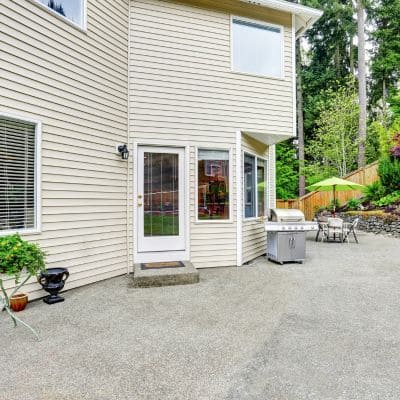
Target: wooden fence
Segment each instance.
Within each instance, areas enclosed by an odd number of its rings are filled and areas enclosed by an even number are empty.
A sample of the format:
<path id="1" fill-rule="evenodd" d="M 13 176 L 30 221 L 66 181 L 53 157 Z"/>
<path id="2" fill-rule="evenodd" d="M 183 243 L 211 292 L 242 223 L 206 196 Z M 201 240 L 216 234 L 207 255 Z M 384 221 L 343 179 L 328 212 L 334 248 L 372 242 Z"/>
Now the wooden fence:
<path id="1" fill-rule="evenodd" d="M 333 194 L 330 190 L 329 192 L 311 192 L 297 199 L 281 200 L 277 200 L 277 208 L 282 208 L 291 209 L 293 208 L 302 210 L 307 220 L 312 220 L 314 217 L 316 212 L 319 208 L 329 206 L 333 200 Z M 359 169 L 344 177 L 347 180 L 364 185 L 368 185 L 378 180 L 379 179 L 377 170 L 378 168 L 378 162 L 370 164 L 364 168 Z M 341 191 L 337 193 L 337 198 L 340 204 L 343 204 L 353 198 L 357 198 L 362 196 L 362 191 Z"/>

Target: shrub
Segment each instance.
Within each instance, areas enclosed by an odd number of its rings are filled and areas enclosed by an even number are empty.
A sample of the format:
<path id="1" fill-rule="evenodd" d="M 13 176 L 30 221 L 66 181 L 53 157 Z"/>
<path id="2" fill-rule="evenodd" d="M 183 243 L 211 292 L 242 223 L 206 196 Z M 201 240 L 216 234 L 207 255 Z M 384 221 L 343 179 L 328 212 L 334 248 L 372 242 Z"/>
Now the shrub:
<path id="1" fill-rule="evenodd" d="M 6 292 L 3 282 L 3 277 L 0 275 L 0 287 L 1 291 L 0 298 L 0 310 L 5 310 L 9 315 L 14 323 L 14 326 L 17 326 L 17 321 L 31 330 L 39 341 L 39 336 L 35 330 L 12 313 L 10 307 L 10 298 L 33 276 L 37 275 L 38 272 L 45 269 L 45 253 L 40 249 L 38 245 L 22 240 L 18 234 L 0 237 L 0 274 L 11 275 L 15 280 L 17 286 L 10 294 Z M 19 282 L 21 274 L 25 270 L 27 274 L 22 283 Z"/>
<path id="2" fill-rule="evenodd" d="M 400 160 L 396 158 L 384 157 L 386 158 L 381 159 L 379 163 L 378 172 L 381 182 L 385 189 L 387 193 L 390 193 L 400 189 Z"/>
<path id="3" fill-rule="evenodd" d="M 380 181 L 376 181 L 370 185 L 366 185 L 363 190 L 364 196 L 363 200 L 367 202 L 376 201 L 378 200 L 385 195 L 385 190 Z"/>
<path id="4" fill-rule="evenodd" d="M 385 207 L 400 202 L 400 191 L 396 191 L 384 197 L 377 201 L 373 202 L 373 204 L 379 207 Z"/>
<path id="5" fill-rule="evenodd" d="M 0 272 L 13 277 L 17 284 L 23 269 L 31 276 L 36 275 L 39 271 L 44 269 L 45 265 L 45 253 L 41 250 L 37 244 L 31 243 L 21 239 L 20 235 L 17 234 L 11 235 L 0 238 Z"/>
<path id="6" fill-rule="evenodd" d="M 332 200 L 329 206 L 325 208 L 327 209 L 327 210 L 332 212 L 334 208 L 335 205 L 335 210 L 337 211 L 339 210 L 341 206 L 338 199 L 334 199 L 336 200 Z"/>
<path id="7" fill-rule="evenodd" d="M 350 210 L 355 210 L 359 209 L 359 208 L 361 204 L 361 200 L 356 198 L 352 198 L 354 199 L 350 199 L 347 203 L 347 209 Z"/>

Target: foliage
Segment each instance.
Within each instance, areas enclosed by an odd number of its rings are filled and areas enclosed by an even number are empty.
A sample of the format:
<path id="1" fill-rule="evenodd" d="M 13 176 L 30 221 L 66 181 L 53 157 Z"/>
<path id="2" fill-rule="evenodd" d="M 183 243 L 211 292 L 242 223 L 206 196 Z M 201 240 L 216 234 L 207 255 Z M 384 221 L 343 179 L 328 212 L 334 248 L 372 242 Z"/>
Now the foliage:
<path id="1" fill-rule="evenodd" d="M 400 131 L 393 135 L 391 142 L 390 153 L 393 158 L 398 159 L 400 158 Z"/>
<path id="2" fill-rule="evenodd" d="M 374 28 L 370 34 L 373 44 L 372 49 L 371 72 L 372 77 L 371 86 L 371 100 L 374 105 L 378 99 L 389 97 L 395 90 L 397 82 L 400 77 L 400 0 L 380 0 L 378 1 L 372 1 L 368 11 L 370 23 Z"/>
<path id="3" fill-rule="evenodd" d="M 359 208 L 361 204 L 361 200 L 356 198 L 352 198 L 354 199 L 350 199 L 347 203 L 347 205 L 346 205 L 348 210 L 355 210 L 359 209 Z"/>
<path id="4" fill-rule="evenodd" d="M 37 244 L 32 243 L 22 240 L 18 234 L 11 235 L 0 238 L 0 272 L 4 273 L 15 278 L 16 283 L 18 283 L 22 271 L 26 270 L 29 275 L 35 275 L 45 267 L 45 254 L 39 247 Z"/>
<path id="5" fill-rule="evenodd" d="M 337 173 L 336 172 L 335 168 L 328 165 L 323 165 L 319 163 L 310 163 L 305 167 L 304 171 L 307 178 L 307 185 L 311 185 L 318 182 L 331 177 L 335 175 Z"/>
<path id="6" fill-rule="evenodd" d="M 298 195 L 298 181 L 299 177 L 298 172 L 298 161 L 296 158 L 296 150 L 290 140 L 276 145 L 276 196 L 280 199 L 287 199 L 296 198 Z"/>
<path id="7" fill-rule="evenodd" d="M 341 206 L 339 201 L 336 197 L 336 199 L 331 201 L 328 207 L 326 207 L 327 210 L 332 212 L 334 209 L 334 207 L 336 211 L 341 208 Z"/>
<path id="8" fill-rule="evenodd" d="M 307 51 L 303 59 L 305 60 L 301 73 L 304 102 L 304 123 L 306 139 L 313 138 L 317 127 L 315 122 L 319 119 L 320 112 L 317 105 L 326 102 L 326 89 L 336 90 L 345 84 L 349 75 L 353 73 L 356 57 L 356 49 L 352 42 L 356 32 L 356 22 L 354 18 L 354 11 L 351 2 L 343 0 L 302 0 L 302 4 L 323 10 L 324 14 L 306 34 Z"/>
<path id="9" fill-rule="evenodd" d="M 336 90 L 329 89 L 325 91 L 326 101 L 322 103 L 318 104 L 319 114 L 316 133 L 314 139 L 310 141 L 306 147 L 306 151 L 309 160 L 313 163 L 326 166 L 331 167 L 335 170 L 335 174 L 341 177 L 356 168 L 358 126 L 359 110 L 357 100 L 357 94 L 352 80 L 349 80 L 345 86 L 341 86 Z"/>
<path id="10" fill-rule="evenodd" d="M 48 3 L 48 7 L 52 9 L 58 13 L 63 16 L 65 16 L 65 12 L 63 7 L 62 4 L 59 4 L 57 3 L 53 0 L 49 0 Z"/>
<path id="11" fill-rule="evenodd" d="M 366 159 L 367 165 L 379 159 L 380 155 L 380 145 L 381 131 L 384 130 L 383 126 L 376 121 L 372 121 L 374 122 L 370 123 L 367 129 L 366 153 Z"/>
<path id="12" fill-rule="evenodd" d="M 9 295 L 5 289 L 2 278 L 0 274 L 0 288 L 2 295 L 0 298 L 0 310 L 5 310 L 8 314 L 16 327 L 18 322 L 26 327 L 40 340 L 39 336 L 35 330 L 12 313 L 10 307 L 10 299 L 29 279 L 40 271 L 45 269 L 45 253 L 40 249 L 38 245 L 22 240 L 18 233 L 0 238 L 0 272 L 14 277 L 17 286 Z M 26 269 L 27 275 L 21 284 L 19 281 L 21 274 Z"/>
<path id="13" fill-rule="evenodd" d="M 399 119 L 400 119 L 400 90 L 396 90 L 398 91 L 394 91 L 393 95 L 389 98 L 389 103 L 391 112 L 394 120 Z"/>
<path id="14" fill-rule="evenodd" d="M 400 202 L 400 190 L 398 191 L 396 191 L 384 197 L 383 197 L 377 201 L 374 202 L 374 206 L 375 205 L 379 207 L 385 207 L 394 204 L 398 204 L 396 203 Z"/>
<path id="15" fill-rule="evenodd" d="M 385 188 L 387 193 L 389 193 L 400 189 L 400 159 L 393 159 L 389 157 L 385 157 L 380 160 L 378 169 L 378 173 L 382 184 Z"/>
<path id="16" fill-rule="evenodd" d="M 378 180 L 371 184 L 364 187 L 363 192 L 364 196 L 363 200 L 367 202 L 370 202 L 379 200 L 385 194 L 385 190 L 380 181 Z"/>

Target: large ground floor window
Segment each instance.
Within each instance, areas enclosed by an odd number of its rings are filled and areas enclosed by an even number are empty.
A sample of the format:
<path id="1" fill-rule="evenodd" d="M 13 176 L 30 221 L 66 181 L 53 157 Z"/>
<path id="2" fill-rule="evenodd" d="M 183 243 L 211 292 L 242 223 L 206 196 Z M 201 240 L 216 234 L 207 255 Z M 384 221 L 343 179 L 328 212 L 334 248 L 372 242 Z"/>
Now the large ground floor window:
<path id="1" fill-rule="evenodd" d="M 229 204 L 230 206 L 229 191 L 229 150 L 220 150 L 198 149 L 198 180 L 197 184 L 198 216 L 198 220 L 228 220 L 230 217 Z"/>
<path id="2" fill-rule="evenodd" d="M 244 177 L 243 175 L 244 195 L 244 218 L 251 218 L 260 217 L 266 215 L 267 201 L 267 195 L 266 191 L 267 187 L 267 161 L 263 159 L 250 154 L 245 153 L 243 160 L 243 169 Z"/>
<path id="3" fill-rule="evenodd" d="M 36 222 L 35 196 L 36 194 L 36 170 L 35 166 L 36 150 L 36 125 L 34 124 L 7 118 L 0 116 L 0 233 L 8 231 L 22 231 L 35 228 Z"/>

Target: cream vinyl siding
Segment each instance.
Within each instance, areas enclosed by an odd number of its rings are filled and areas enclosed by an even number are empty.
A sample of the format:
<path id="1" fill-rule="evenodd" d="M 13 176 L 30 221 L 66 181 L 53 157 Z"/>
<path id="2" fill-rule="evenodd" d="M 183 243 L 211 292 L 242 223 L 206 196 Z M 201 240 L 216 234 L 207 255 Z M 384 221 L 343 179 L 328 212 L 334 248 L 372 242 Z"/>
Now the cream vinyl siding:
<path id="1" fill-rule="evenodd" d="M 115 153 L 115 144 L 127 142 L 127 130 L 128 0 L 118 0 L 111 3 L 105 0 L 87 0 L 87 32 L 77 29 L 30 0 L 5 0 L 0 3 L 0 35 L 1 45 L 0 68 L 0 112 L 40 121 L 42 125 L 42 191 L 42 233 L 23 237 L 29 240 L 37 242 L 48 252 L 47 267 L 67 267 L 71 274 L 66 286 L 67 289 L 125 273 L 127 269 L 126 205 L 127 191 L 127 163 L 122 161 Z M 31 299 L 45 294 L 33 280 L 24 290 L 30 292 Z"/>
<path id="2" fill-rule="evenodd" d="M 242 229 L 242 260 L 244 264 L 266 253 L 266 243 L 267 237 L 261 217 L 246 219 L 243 216 Z M 271 150 L 271 146 L 267 146 L 250 137 L 244 134 L 242 136 L 242 151 L 267 160 L 267 178 L 268 182 L 267 197 L 267 205 L 270 208 L 274 201 L 275 185 L 275 181 L 274 177 L 275 171 L 275 162 L 270 162 Z"/>
<path id="3" fill-rule="evenodd" d="M 130 16 L 130 55 L 129 59 L 130 83 L 130 148 L 135 143 L 162 142 L 177 146 L 190 145 L 190 258 L 196 267 L 212 267 L 236 265 L 236 190 L 232 186 L 230 190 L 230 199 L 233 204 L 232 223 L 196 223 L 195 197 L 197 188 L 195 177 L 195 147 L 232 149 L 231 167 L 233 182 L 236 182 L 235 139 L 237 130 L 273 134 L 293 135 L 293 108 L 291 15 L 272 11 L 270 20 L 268 10 L 258 13 L 259 7 L 250 5 L 230 7 L 235 2 L 225 1 L 223 7 L 219 3 L 214 7 L 211 2 L 152 0 L 132 0 Z M 274 79 L 231 72 L 231 15 L 250 17 L 257 15 L 260 19 L 268 22 L 284 24 L 284 79 Z M 246 257 L 260 253 L 260 245 L 254 250 L 246 251 Z M 135 172 L 132 160 L 130 175 Z M 211 8 L 200 8 L 203 3 Z M 257 229 L 256 235 L 261 236 Z"/>

